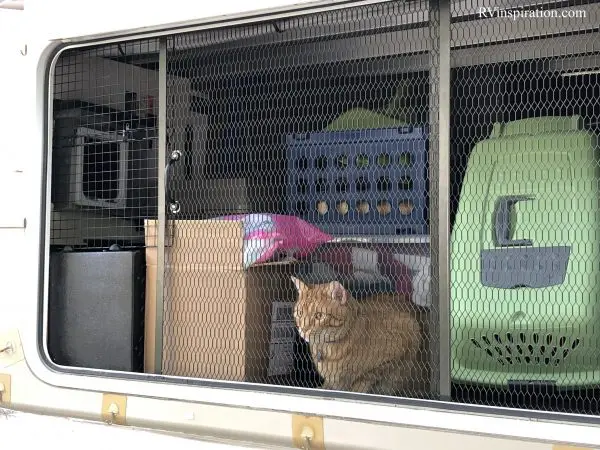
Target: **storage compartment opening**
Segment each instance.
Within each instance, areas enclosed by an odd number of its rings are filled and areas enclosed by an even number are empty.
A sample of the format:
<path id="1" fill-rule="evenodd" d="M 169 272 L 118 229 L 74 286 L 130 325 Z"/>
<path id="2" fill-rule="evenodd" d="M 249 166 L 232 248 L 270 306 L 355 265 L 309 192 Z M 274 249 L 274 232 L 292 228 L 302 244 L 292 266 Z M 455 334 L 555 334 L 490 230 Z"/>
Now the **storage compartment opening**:
<path id="1" fill-rule="evenodd" d="M 49 344 L 54 361 L 65 366 L 159 373 L 189 378 L 262 383 L 419 398 L 437 398 L 439 363 L 435 338 L 439 317 L 429 233 L 436 228 L 437 199 L 430 197 L 432 149 L 436 152 L 435 112 L 436 54 L 428 53 L 426 24 L 405 24 L 411 10 L 426 10 L 428 2 L 389 2 L 281 21 L 171 36 L 166 39 L 166 66 L 158 66 L 158 39 L 65 52 L 57 65 L 55 82 L 52 184 Z M 595 325 L 595 285 L 583 287 L 572 280 L 596 278 L 594 257 L 584 252 L 595 247 L 572 236 L 594 236 L 594 215 L 584 217 L 583 211 L 595 207 L 594 179 L 599 90 L 597 74 L 562 75 L 600 67 L 596 47 L 556 57 L 551 50 L 586 34 L 470 47 L 452 49 L 450 206 L 451 244 L 451 363 L 454 401 L 587 413 L 594 409 L 594 376 L 598 371 L 592 360 L 600 341 Z M 84 139 L 98 141 L 102 157 L 87 165 Z M 158 267 L 158 229 L 165 227 L 165 267 Z M 557 211 L 526 199 L 533 185 Z M 166 105 L 158 105 L 160 69 L 166 76 Z M 581 175 L 581 190 L 564 200 L 575 172 Z M 331 362 L 332 347 L 346 353 L 343 368 Z M 159 224 L 158 197 L 164 195 L 167 221 Z M 165 160 L 159 160 L 158 135 L 165 132 Z M 119 363 L 104 358 L 110 347 L 122 356 Z M 545 244 L 545 252 L 527 248 L 528 239 Z M 158 125 L 159 107 L 166 109 L 166 123 Z M 482 200 L 483 191 L 497 195 L 493 202 Z M 487 252 L 500 242 L 505 254 Z M 565 329 L 556 317 L 573 319 Z M 544 391 L 523 394 L 524 385 Z M 548 148 L 557 154 L 538 158 Z"/>

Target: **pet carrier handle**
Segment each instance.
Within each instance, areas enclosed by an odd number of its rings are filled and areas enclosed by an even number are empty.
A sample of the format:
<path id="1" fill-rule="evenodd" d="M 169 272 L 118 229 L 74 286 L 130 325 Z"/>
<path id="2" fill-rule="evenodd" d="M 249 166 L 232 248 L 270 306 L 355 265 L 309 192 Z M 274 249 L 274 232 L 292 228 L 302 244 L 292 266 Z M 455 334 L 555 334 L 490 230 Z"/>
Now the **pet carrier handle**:
<path id="1" fill-rule="evenodd" d="M 180 212 L 180 205 L 178 201 L 173 199 L 171 192 L 169 188 L 169 170 L 174 163 L 180 160 L 182 155 L 179 150 L 175 150 L 170 153 L 169 161 L 165 169 L 165 189 L 169 210 L 172 214 L 176 214 Z"/>
<path id="2" fill-rule="evenodd" d="M 511 209 L 516 203 L 534 199 L 530 196 L 518 195 L 516 196 L 506 196 L 500 197 L 497 201 L 494 216 L 495 237 L 496 245 L 505 247 L 524 246 L 533 246 L 533 241 L 529 239 L 522 239 L 514 240 L 510 238 L 511 222 Z"/>

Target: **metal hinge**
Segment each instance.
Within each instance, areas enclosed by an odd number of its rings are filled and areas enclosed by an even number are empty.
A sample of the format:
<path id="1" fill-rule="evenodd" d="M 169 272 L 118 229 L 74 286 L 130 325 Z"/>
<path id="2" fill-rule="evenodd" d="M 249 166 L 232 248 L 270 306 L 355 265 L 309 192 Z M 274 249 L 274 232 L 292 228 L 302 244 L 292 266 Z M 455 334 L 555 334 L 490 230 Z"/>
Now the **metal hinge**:
<path id="1" fill-rule="evenodd" d="M 292 418 L 292 438 L 294 447 L 305 450 L 325 450 L 324 438 L 323 419 L 322 417 L 311 416 L 293 415 Z"/>
<path id="2" fill-rule="evenodd" d="M 0 374 L 0 406 L 6 407 L 10 407 L 11 399 L 11 376 L 8 374 Z"/>
<path id="3" fill-rule="evenodd" d="M 111 424 L 126 425 L 126 419 L 127 397 L 125 396 L 113 394 L 103 394 L 101 415 L 104 422 Z"/>

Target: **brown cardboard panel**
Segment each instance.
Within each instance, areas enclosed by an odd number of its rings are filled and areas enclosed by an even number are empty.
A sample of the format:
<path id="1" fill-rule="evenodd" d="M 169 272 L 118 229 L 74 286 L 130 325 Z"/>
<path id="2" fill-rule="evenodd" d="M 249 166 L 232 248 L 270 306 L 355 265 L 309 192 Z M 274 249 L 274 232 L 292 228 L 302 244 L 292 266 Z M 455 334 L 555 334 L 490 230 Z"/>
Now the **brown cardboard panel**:
<path id="1" fill-rule="evenodd" d="M 169 221 L 165 233 L 168 251 L 165 251 L 165 263 L 174 264 L 202 264 L 224 266 L 233 269 L 243 267 L 243 242 L 243 226 L 241 222 L 237 221 L 207 220 L 198 221 L 194 220 L 181 220 L 177 221 Z M 158 234 L 155 221 L 147 221 L 146 245 L 155 248 Z"/>
<path id="2" fill-rule="evenodd" d="M 203 264 L 229 266 L 233 266 L 237 268 L 243 268 L 243 252 L 238 250 L 243 247 L 243 224 L 239 221 L 207 220 L 198 221 L 194 220 L 182 220 L 180 221 L 168 221 L 165 230 L 165 247 L 173 250 L 165 252 L 168 263 L 177 264 Z M 147 247 L 156 247 L 158 235 L 157 220 L 145 220 L 145 241 Z M 294 258 L 290 257 L 281 260 L 257 264 L 254 267 L 287 265 L 298 261 Z M 198 252 L 198 249 L 208 249 L 209 251 Z M 178 242 L 175 246 L 174 241 Z"/>
<path id="3" fill-rule="evenodd" d="M 263 381 L 268 368 L 272 305 L 274 301 L 293 301 L 295 293 L 290 277 L 294 264 L 261 265 L 244 271 L 242 263 L 243 247 L 243 231 L 241 222 L 221 221 L 172 221 L 173 238 L 170 246 L 165 249 L 166 266 L 165 271 L 163 354 L 162 374 L 178 376 L 243 381 Z M 154 355 L 154 325 L 156 317 L 156 247 L 148 247 L 147 303 L 146 358 L 147 367 L 152 367 Z M 152 236 L 151 229 L 145 235 Z M 151 236 L 148 243 L 155 242 Z"/>
<path id="4" fill-rule="evenodd" d="M 163 360 L 163 372 L 167 374 L 201 378 L 213 378 L 221 374 L 223 365 L 227 367 L 232 377 L 238 378 L 244 365 L 242 359 L 244 352 L 244 326 L 243 321 L 244 303 L 236 299 L 244 297 L 245 291 L 243 274 L 238 271 L 225 272 L 215 271 L 189 271 L 173 268 L 166 272 L 165 278 L 170 281 L 165 293 L 165 315 Z M 188 283 L 193 279 L 195 283 Z"/>

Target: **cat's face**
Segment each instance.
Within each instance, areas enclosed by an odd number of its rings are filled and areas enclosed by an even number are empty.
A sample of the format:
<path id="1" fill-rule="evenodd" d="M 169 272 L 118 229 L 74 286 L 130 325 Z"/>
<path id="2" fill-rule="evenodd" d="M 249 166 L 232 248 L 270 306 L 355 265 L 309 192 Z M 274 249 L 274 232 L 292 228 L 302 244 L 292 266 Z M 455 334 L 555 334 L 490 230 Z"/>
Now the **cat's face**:
<path id="1" fill-rule="evenodd" d="M 291 277 L 298 291 L 298 298 L 294 307 L 294 318 L 300 335 L 306 342 L 314 342 L 314 338 L 318 336 L 326 340 L 337 334 L 343 333 L 348 321 L 350 309 L 349 305 L 350 295 L 342 285 L 336 281 L 328 283 L 313 285 L 307 285 L 297 278 Z"/>

